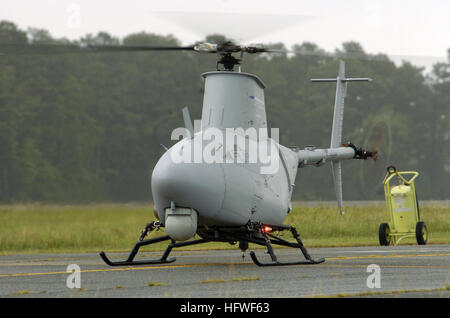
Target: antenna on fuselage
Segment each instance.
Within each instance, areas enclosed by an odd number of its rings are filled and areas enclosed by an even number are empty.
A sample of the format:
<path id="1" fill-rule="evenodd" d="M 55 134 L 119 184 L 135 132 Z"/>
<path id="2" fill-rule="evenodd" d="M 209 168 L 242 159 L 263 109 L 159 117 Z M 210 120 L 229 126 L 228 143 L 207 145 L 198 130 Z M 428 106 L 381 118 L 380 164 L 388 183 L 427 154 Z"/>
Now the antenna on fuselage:
<path id="1" fill-rule="evenodd" d="M 192 121 L 190 115 L 188 107 L 184 107 L 182 110 L 183 118 L 185 127 L 189 132 L 190 134 L 190 138 L 194 138 L 194 129 Z"/>

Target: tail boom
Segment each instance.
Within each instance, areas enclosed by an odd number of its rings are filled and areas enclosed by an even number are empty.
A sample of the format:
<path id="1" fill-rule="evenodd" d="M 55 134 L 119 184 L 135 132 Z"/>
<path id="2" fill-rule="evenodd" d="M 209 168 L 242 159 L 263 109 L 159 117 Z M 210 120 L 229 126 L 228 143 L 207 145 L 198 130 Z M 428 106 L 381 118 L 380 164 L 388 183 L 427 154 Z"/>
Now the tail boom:
<path id="1" fill-rule="evenodd" d="M 327 162 L 331 162 L 355 158 L 355 152 L 354 148 L 350 147 L 344 147 L 321 149 L 317 149 L 308 147 L 304 150 L 297 151 L 299 167 L 302 167 L 306 165 L 310 165 L 319 166 Z"/>

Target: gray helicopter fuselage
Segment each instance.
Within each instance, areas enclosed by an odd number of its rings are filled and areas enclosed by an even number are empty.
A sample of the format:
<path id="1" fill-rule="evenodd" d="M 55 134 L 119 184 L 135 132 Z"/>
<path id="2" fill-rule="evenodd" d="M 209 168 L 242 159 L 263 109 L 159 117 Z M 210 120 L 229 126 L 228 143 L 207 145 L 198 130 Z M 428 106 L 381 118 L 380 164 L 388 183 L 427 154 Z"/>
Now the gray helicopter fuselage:
<path id="1" fill-rule="evenodd" d="M 195 134 L 188 114 L 184 114 L 186 130 L 191 132 L 166 151 L 154 168 L 151 181 L 152 192 L 156 214 L 170 236 L 176 240 L 184 240 L 194 235 L 198 226 L 240 226 L 252 222 L 274 225 L 281 225 L 291 210 L 291 201 L 297 169 L 306 165 L 319 166 L 329 161 L 336 165 L 335 174 L 335 183 L 340 180 L 340 160 L 355 158 L 355 149 L 351 147 L 340 147 L 338 142 L 326 149 L 316 149 L 310 146 L 302 150 L 284 147 L 278 143 L 278 129 L 271 128 L 271 138 L 268 134 L 263 83 L 257 76 L 247 73 L 224 71 L 203 73 L 205 86 L 201 123 Z M 343 97 L 342 88 L 338 87 L 333 124 L 333 131 L 341 131 L 343 114 Z M 335 81 L 347 81 L 344 77 L 344 67 L 342 62 L 340 77 Z M 172 132 L 172 139 L 177 140 L 180 134 Z M 336 193 L 342 193 L 339 186 Z"/>
<path id="2" fill-rule="evenodd" d="M 209 225 L 243 225 L 250 221 L 281 225 L 290 209 L 290 201 L 293 189 L 293 181 L 297 172 L 298 160 L 296 155 L 292 150 L 277 144 L 280 151 L 274 155 L 278 156 L 277 167 L 265 174 L 261 173 L 263 167 L 269 167 L 270 163 L 262 163 L 259 159 L 249 162 L 249 152 L 263 142 L 276 142 L 267 137 L 267 124 L 264 100 L 264 85 L 260 79 L 254 75 L 237 72 L 217 72 L 204 73 L 205 89 L 201 125 L 201 130 L 192 138 L 185 138 L 174 145 L 160 159 L 154 169 L 152 176 L 152 192 L 156 211 L 160 220 L 166 220 L 165 210 L 174 202 L 176 206 L 193 208 L 198 214 L 198 223 Z M 193 157 L 211 144 L 207 137 L 214 130 L 221 132 L 224 139 L 214 141 L 214 150 L 221 149 L 220 158 L 212 162 L 205 162 L 206 157 L 196 161 Z M 173 153 L 182 151 L 191 150 L 190 162 L 175 162 Z M 227 129 L 238 129 L 232 141 L 226 138 Z M 250 130 L 256 132 L 256 136 L 247 134 Z"/>

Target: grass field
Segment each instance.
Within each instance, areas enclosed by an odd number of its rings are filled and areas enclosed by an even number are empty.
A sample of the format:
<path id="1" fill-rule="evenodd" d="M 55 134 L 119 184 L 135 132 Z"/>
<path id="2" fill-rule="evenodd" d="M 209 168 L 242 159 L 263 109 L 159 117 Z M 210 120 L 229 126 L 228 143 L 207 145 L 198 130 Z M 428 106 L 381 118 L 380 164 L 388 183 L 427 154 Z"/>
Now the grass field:
<path id="1" fill-rule="evenodd" d="M 108 204 L 56 206 L 58 205 L 31 204 L 29 205 L 0 205 L 0 254 L 29 253 L 61 253 L 111 251 L 128 251 L 132 248 L 145 224 L 154 219 L 152 206 L 141 204 Z M 375 205 L 371 206 L 350 206 L 346 208 L 346 214 L 341 216 L 335 207 L 322 206 L 318 207 L 304 206 L 296 206 L 284 223 L 296 227 L 307 247 L 346 246 L 378 245 L 378 228 L 380 223 L 389 221 L 389 217 L 384 205 Z M 450 243 L 450 206 L 440 205 L 427 205 L 421 207 L 421 218 L 426 223 L 429 233 L 429 244 L 438 243 Z M 237 248 L 226 243 L 209 243 L 189 248 L 193 249 L 214 249 Z M 142 249 L 146 251 L 163 249 L 168 243 L 164 242 Z M 404 239 L 400 244 L 416 244 L 415 239 Z M 151 235 L 156 236 L 164 234 L 164 229 Z"/>

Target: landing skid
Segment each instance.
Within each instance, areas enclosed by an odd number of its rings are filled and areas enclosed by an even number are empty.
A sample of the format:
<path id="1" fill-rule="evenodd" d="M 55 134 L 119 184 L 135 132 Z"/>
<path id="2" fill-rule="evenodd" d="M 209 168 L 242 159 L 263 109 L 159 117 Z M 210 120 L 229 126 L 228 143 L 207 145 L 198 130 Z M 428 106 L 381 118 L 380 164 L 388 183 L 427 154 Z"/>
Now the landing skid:
<path id="1" fill-rule="evenodd" d="M 175 262 L 176 258 L 169 258 L 168 257 L 173 248 L 178 247 L 199 244 L 207 242 L 207 240 L 202 239 L 185 242 L 177 243 L 168 236 L 163 236 L 151 239 L 144 240 L 144 238 L 148 232 L 154 229 L 158 229 L 160 226 L 159 222 L 153 222 L 148 224 L 142 233 L 138 241 L 133 248 L 126 261 L 111 261 L 102 250 L 100 253 L 100 256 L 107 265 L 112 266 L 120 266 L 141 265 L 162 264 Z M 140 248 L 140 247 L 164 241 L 171 240 L 171 242 L 168 246 L 160 259 L 146 260 L 134 260 L 134 259 Z"/>
<path id="2" fill-rule="evenodd" d="M 123 261 L 115 261 L 115 262 L 110 260 L 103 251 L 99 253 L 101 257 L 106 264 L 110 266 L 121 266 L 140 265 L 161 264 L 175 262 L 176 258 L 153 260 L 147 260 L 127 261 L 129 260 Z"/>
<path id="3" fill-rule="evenodd" d="M 267 263 L 260 262 L 256 256 L 255 252 L 251 251 L 250 254 L 251 258 L 256 265 L 261 266 L 275 266 L 298 265 L 304 265 L 319 264 L 324 262 L 326 260 L 324 258 L 320 258 L 316 260 L 311 258 L 311 257 L 304 246 L 295 228 L 288 226 L 280 226 L 274 227 L 274 230 L 290 230 L 297 243 L 293 243 L 282 239 L 272 234 L 264 232 L 265 225 L 264 227 L 260 226 L 260 231 L 264 239 L 264 243 L 256 241 L 253 242 L 261 245 L 265 245 L 269 254 L 271 258 L 271 262 Z M 276 244 L 290 247 L 299 248 L 306 260 L 305 261 L 283 262 L 279 262 L 273 250 L 272 243 Z"/>
<path id="4" fill-rule="evenodd" d="M 262 267 L 265 266 L 275 266 L 294 265 L 306 265 L 319 264 L 324 262 L 325 260 L 326 259 L 322 258 L 316 260 L 310 259 L 312 260 L 293 262 L 284 262 L 274 261 L 267 263 L 261 263 L 257 258 L 254 252 L 252 251 L 251 250 L 250 255 L 252 259 L 255 264 Z"/>
<path id="5" fill-rule="evenodd" d="M 265 246 L 271 258 L 271 262 L 266 263 L 259 261 L 254 252 L 250 252 L 251 258 L 256 265 L 261 266 L 305 265 L 324 263 L 325 259 L 321 258 L 316 260 L 311 258 L 303 244 L 295 228 L 290 226 L 280 226 L 264 225 L 260 223 L 249 223 L 243 227 L 220 227 L 197 232 L 203 238 L 184 242 L 176 242 L 167 235 L 155 238 L 143 240 L 148 232 L 157 229 L 161 226 L 159 222 L 153 222 L 148 224 L 130 253 L 127 259 L 123 261 L 111 261 L 104 252 L 100 252 L 100 256 L 107 265 L 112 266 L 123 266 L 140 265 L 163 264 L 175 262 L 176 258 L 168 258 L 169 255 L 173 248 L 192 245 L 200 244 L 212 241 L 233 242 L 239 241 L 246 244 L 240 244 L 241 247 L 244 246 L 243 250 L 248 249 L 248 243 L 253 243 Z M 171 240 L 160 259 L 138 260 L 134 260 L 140 248 L 140 247 L 164 241 Z M 280 245 L 295 248 L 299 248 L 306 260 L 302 261 L 288 262 L 279 262 L 273 250 L 272 244 Z M 289 230 L 297 242 L 295 243 L 284 240 L 264 230 L 268 227 L 273 231 L 280 231 Z"/>

